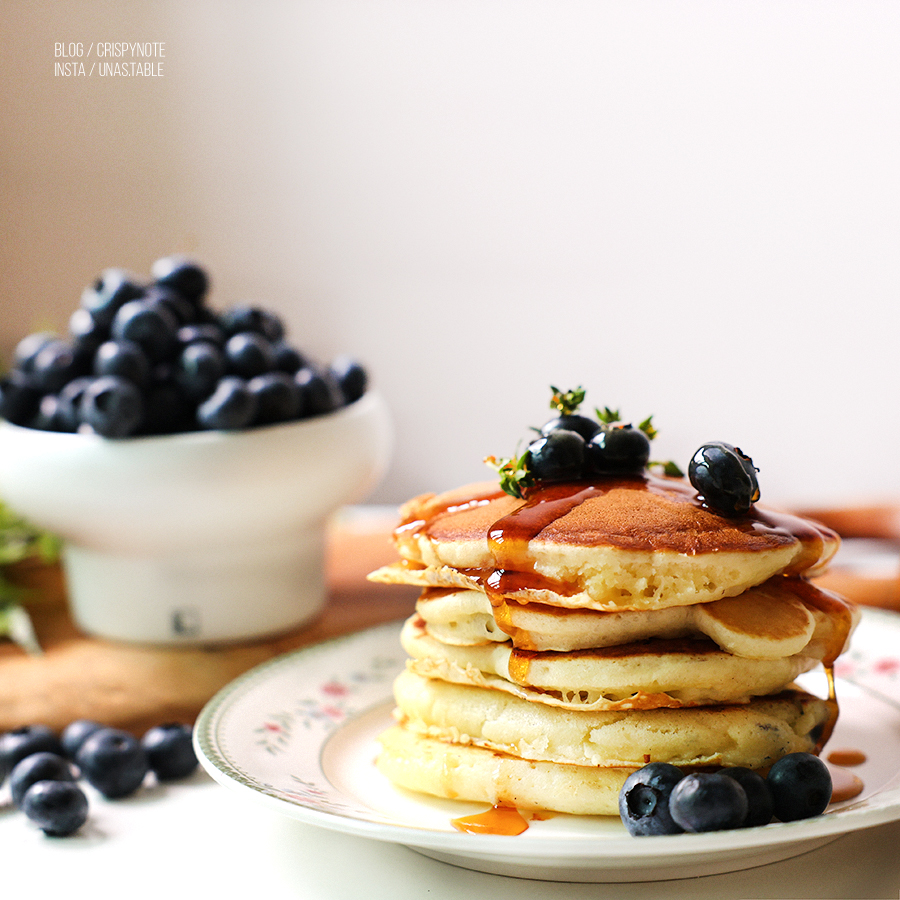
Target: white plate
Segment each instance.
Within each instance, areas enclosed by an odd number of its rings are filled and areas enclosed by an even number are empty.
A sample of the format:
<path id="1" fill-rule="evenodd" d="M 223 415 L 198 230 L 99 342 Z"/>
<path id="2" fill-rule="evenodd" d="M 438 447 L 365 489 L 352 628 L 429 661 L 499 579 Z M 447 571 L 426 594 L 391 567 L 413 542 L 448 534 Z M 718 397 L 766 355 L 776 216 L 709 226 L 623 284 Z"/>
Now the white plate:
<path id="1" fill-rule="evenodd" d="M 393 623 L 294 652 L 257 667 L 221 690 L 202 711 L 195 728 L 195 744 L 203 765 L 216 780 L 254 797 L 292 818 L 336 831 L 405 845 L 433 858 L 480 871 L 517 877 L 574 882 L 615 882 L 661 880 L 733 871 L 793 857 L 850 832 L 900 818 L 900 759 L 895 748 L 900 726 L 900 615 L 866 609 L 849 653 L 840 662 L 838 685 L 841 717 L 828 749 L 853 748 L 865 752 L 868 761 L 853 770 L 865 783 L 864 793 L 812 820 L 703 835 L 631 837 L 617 819 L 559 815 L 535 822 L 519 837 L 458 833 L 450 824 L 453 817 L 485 810 L 484 805 L 432 799 L 394 788 L 375 770 L 376 736 L 391 723 L 391 682 L 406 660 L 398 641 L 399 623 Z M 825 675 L 818 673 L 803 685 L 821 694 Z"/>

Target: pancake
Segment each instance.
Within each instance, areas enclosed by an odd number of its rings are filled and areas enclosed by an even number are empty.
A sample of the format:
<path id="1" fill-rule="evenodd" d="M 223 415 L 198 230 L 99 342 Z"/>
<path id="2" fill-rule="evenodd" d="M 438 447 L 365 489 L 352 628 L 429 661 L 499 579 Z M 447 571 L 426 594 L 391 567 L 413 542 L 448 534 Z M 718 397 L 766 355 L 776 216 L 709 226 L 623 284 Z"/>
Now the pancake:
<path id="1" fill-rule="evenodd" d="M 581 815 L 618 815 L 618 794 L 631 769 L 603 769 L 530 762 L 468 745 L 457 745 L 422 737 L 399 727 L 394 727 L 380 735 L 381 751 L 376 760 L 377 769 L 396 786 L 442 798 L 480 802 L 491 806 L 506 805 L 523 810 L 553 811 Z"/>
<path id="2" fill-rule="evenodd" d="M 420 617 L 414 616 L 407 620 L 401 632 L 401 644 L 411 658 L 412 670 L 430 678 L 494 689 L 536 703 L 581 710 L 649 709 L 727 703 L 748 703 L 753 697 L 775 693 L 818 664 L 817 659 L 798 654 L 777 659 L 743 659 L 721 650 L 709 639 L 657 639 L 604 648 L 564 652 L 515 650 L 510 644 L 493 642 L 467 647 L 444 644 L 429 636 Z"/>
<path id="3" fill-rule="evenodd" d="M 533 491 L 526 502 L 509 496 L 493 485 L 479 484 L 438 495 L 424 495 L 406 505 L 394 539 L 405 564 L 376 573 L 372 578 L 443 587 L 476 586 L 522 602 L 607 611 L 689 605 L 737 595 L 777 574 L 811 575 L 821 570 L 837 550 L 839 539 L 833 531 L 808 520 L 755 506 L 745 517 L 725 518 L 704 507 L 696 492 L 684 480 L 647 475 L 609 479 L 595 483 L 554 483 Z"/>
<path id="4" fill-rule="evenodd" d="M 505 743 L 522 753 L 540 757 L 541 734 L 527 731 L 530 724 L 540 730 L 540 724 L 528 721 L 533 705 L 519 700 L 527 709 L 519 716 L 519 709 L 497 710 L 492 718 L 484 720 L 494 734 L 486 739 L 475 721 L 465 743 L 446 740 L 415 731 L 409 724 L 392 726 L 379 737 L 380 749 L 375 762 L 378 770 L 396 786 L 442 798 L 513 806 L 522 810 L 541 810 L 583 815 L 618 816 L 618 793 L 628 775 L 648 762 L 671 760 L 685 769 L 704 768 L 712 761 L 763 769 L 791 750 L 812 750 L 816 734 L 828 714 L 825 703 L 798 690 L 751 706 L 632 713 L 629 719 L 610 722 L 606 729 L 576 722 L 553 729 L 556 745 L 561 748 L 577 739 L 578 730 L 613 751 L 631 748 L 631 753 L 612 752 L 608 758 L 636 756 L 628 765 L 584 765 L 529 758 L 495 749 Z M 648 738 L 659 757 L 633 744 L 637 736 Z M 691 736 L 708 739 L 699 753 L 691 751 Z M 509 726 L 526 728 L 525 735 L 506 735 Z M 494 704 L 492 691 L 481 691 L 486 705 Z M 647 727 L 655 723 L 661 725 L 665 716 L 664 731 Z M 437 735 L 444 729 L 432 725 L 430 730 Z M 451 724 L 449 732 L 463 737 Z M 466 694 L 465 706 L 472 702 L 471 694 Z M 580 755 L 572 747 L 572 757 Z M 469 693 L 479 689 L 462 688 Z"/>
<path id="5" fill-rule="evenodd" d="M 752 504 L 746 513 L 725 517 L 712 510 L 685 479 L 657 477 L 645 469 L 640 475 L 603 475 L 592 481 L 536 482 L 518 499 L 487 483 L 415 498 L 403 507 L 394 539 L 401 560 L 372 573 L 370 580 L 421 586 L 415 614 L 404 623 L 400 640 L 410 659 L 394 686 L 397 724 L 382 735 L 377 767 L 396 785 L 435 796 L 579 814 L 618 815 L 618 793 L 628 774 L 651 761 L 670 762 L 687 770 L 737 766 L 763 770 L 791 751 L 818 752 L 833 728 L 837 707 L 830 678 L 827 701 L 796 689 L 793 679 L 823 663 L 827 669 L 845 648 L 859 616 L 854 606 L 807 580 L 823 570 L 840 545 L 837 534 L 817 523 Z"/>
<path id="6" fill-rule="evenodd" d="M 638 767 L 651 760 L 689 767 L 744 766 L 755 769 L 765 768 L 787 753 L 813 750 L 829 713 L 826 702 L 796 688 L 771 697 L 754 699 L 751 703 L 679 709 L 659 709 L 636 711 L 574 711 L 545 706 L 490 689 L 447 683 L 405 671 L 395 681 L 398 723 L 414 733 L 456 744 L 470 744 L 527 760 L 596 767 Z"/>
<path id="7" fill-rule="evenodd" d="M 592 610 L 565 610 L 543 604 L 526 604 L 495 597 L 492 603 L 484 593 L 470 589 L 425 589 L 415 605 L 429 635 L 445 644 L 465 646 L 510 641 L 518 649 L 563 651 L 608 647 L 654 638 L 709 637 L 722 649 L 737 656 L 752 658 L 780 658 L 806 650 L 806 654 L 821 660 L 838 641 L 837 652 L 843 652 L 846 635 L 836 633 L 841 620 L 833 612 L 846 609 L 854 626 L 859 616 L 858 610 L 836 595 L 799 579 L 776 577 L 736 597 L 685 607 L 670 607 L 658 610 L 627 610 L 616 612 L 600 612 Z"/>

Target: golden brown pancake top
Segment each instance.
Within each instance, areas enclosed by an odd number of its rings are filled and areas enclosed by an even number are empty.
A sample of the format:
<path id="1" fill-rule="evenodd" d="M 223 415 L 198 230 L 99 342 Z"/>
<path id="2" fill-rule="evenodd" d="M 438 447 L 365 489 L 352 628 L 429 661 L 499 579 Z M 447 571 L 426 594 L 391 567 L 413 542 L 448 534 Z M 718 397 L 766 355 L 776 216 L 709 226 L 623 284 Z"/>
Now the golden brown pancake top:
<path id="1" fill-rule="evenodd" d="M 530 490 L 523 501 L 503 493 L 495 483 L 479 483 L 438 495 L 426 495 L 409 502 L 403 510 L 404 520 L 396 534 L 400 545 L 412 535 L 424 536 L 435 542 L 490 541 L 494 549 L 503 553 L 504 545 L 522 550 L 530 540 L 583 547 L 609 546 L 638 551 L 672 551 L 689 555 L 721 551 L 742 552 L 765 551 L 799 543 L 809 549 L 798 572 L 821 556 L 826 546 L 837 546 L 838 536 L 831 529 L 810 520 L 755 505 L 746 515 L 726 518 L 705 507 L 699 495 L 685 480 L 645 475 L 624 478 L 610 477 L 587 482 L 553 483 Z"/>

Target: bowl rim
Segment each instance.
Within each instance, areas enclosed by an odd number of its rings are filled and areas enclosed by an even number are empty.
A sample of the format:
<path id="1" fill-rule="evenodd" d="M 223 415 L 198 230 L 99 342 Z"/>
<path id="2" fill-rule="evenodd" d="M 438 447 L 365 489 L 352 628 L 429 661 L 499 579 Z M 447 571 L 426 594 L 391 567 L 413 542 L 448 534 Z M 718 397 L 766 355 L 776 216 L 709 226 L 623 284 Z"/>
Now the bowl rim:
<path id="1" fill-rule="evenodd" d="M 91 432 L 60 432 L 19 425 L 0 417 L 0 430 L 5 430 L 13 434 L 27 435 L 29 440 L 42 440 L 79 443 L 83 446 L 90 443 L 119 448 L 148 447 L 154 444 L 189 445 L 218 442 L 234 438 L 246 440 L 253 436 L 260 437 L 266 434 L 284 433 L 289 430 L 312 430 L 334 422 L 355 417 L 382 403 L 378 390 L 370 388 L 358 399 L 337 409 L 292 420 L 237 429 L 199 429 L 192 431 L 110 438 Z"/>

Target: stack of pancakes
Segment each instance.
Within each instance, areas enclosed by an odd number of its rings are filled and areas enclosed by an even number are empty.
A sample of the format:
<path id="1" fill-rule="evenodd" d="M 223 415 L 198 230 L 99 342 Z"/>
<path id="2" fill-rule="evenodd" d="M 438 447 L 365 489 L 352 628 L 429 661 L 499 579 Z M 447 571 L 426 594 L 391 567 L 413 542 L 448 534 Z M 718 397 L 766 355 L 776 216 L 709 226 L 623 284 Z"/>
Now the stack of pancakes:
<path id="1" fill-rule="evenodd" d="M 411 660 L 395 684 L 396 724 L 382 735 L 377 767 L 398 786 L 442 797 L 578 814 L 617 815 L 619 789 L 629 773 L 650 762 L 666 762 L 690 769 L 738 765 L 763 771 L 786 753 L 821 749 L 837 714 L 833 691 L 823 700 L 793 686 L 795 677 L 823 663 L 827 671 L 845 647 L 859 615 L 851 604 L 809 582 L 838 550 L 838 535 L 815 522 L 755 507 L 746 515 L 729 519 L 707 509 L 686 480 L 644 474 L 538 486 L 522 500 L 503 493 L 495 482 L 417 498 L 406 504 L 394 539 L 402 560 L 370 575 L 373 580 L 422 586 L 415 614 L 404 624 L 401 641 Z"/>

